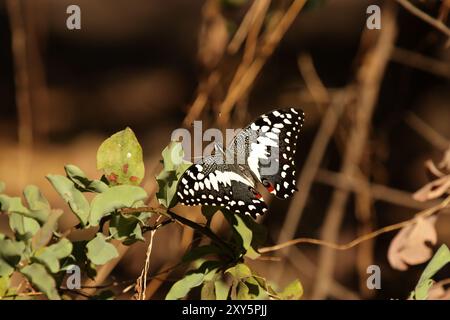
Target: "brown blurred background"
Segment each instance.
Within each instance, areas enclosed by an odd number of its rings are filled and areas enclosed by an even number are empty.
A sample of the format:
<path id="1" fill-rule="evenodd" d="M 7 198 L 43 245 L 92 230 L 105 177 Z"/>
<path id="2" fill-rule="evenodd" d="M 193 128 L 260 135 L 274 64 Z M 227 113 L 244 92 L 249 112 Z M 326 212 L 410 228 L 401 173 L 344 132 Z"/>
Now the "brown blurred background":
<path id="1" fill-rule="evenodd" d="M 8 195 L 19 195 L 26 184 L 37 184 L 55 207 L 66 207 L 44 178 L 47 173 L 63 173 L 63 166 L 68 163 L 76 164 L 92 177 L 100 176 L 95 167 L 96 151 L 102 140 L 127 126 L 134 130 L 143 147 L 146 164 L 145 189 L 154 193 L 159 154 L 169 141 L 171 132 L 181 126 L 205 79 L 218 69 L 221 76 L 199 118 L 205 120 L 204 127 L 216 125 L 218 107 L 225 97 L 228 86 L 242 57 L 243 48 L 235 54 L 223 53 L 223 46 L 232 38 L 253 1 L 218 1 L 217 9 L 212 1 L 152 0 L 13 0 L 0 3 L 0 180 L 5 181 Z M 426 159 L 440 160 L 450 138 L 450 55 L 448 37 L 392 1 L 341 0 L 315 0 L 307 3 L 274 50 L 249 90 L 232 111 L 229 127 L 239 127 L 265 111 L 284 106 L 303 107 L 307 118 L 298 151 L 299 167 L 303 165 L 313 142 L 328 102 L 320 103 L 308 85 L 308 68 L 312 59 L 315 71 L 332 99 L 357 78 L 368 51 L 377 44 L 379 31 L 369 31 L 365 28 L 368 4 L 379 4 L 383 9 L 391 1 L 397 29 L 393 52 L 389 57 L 380 84 L 368 139 L 362 155 L 361 172 L 369 182 L 412 193 L 429 181 L 423 164 Z M 382 235 L 365 247 L 366 256 L 357 248 L 337 252 L 333 288 L 323 297 L 340 299 L 357 298 L 379 299 L 406 298 L 417 282 L 424 265 L 413 266 L 406 272 L 395 271 L 387 262 L 387 249 L 396 232 Z M 370 230 L 411 218 L 422 206 L 412 200 L 409 206 L 371 199 L 367 217 L 359 214 L 358 199 L 351 193 L 336 242 L 343 243 L 354 239 L 365 226 Z M 298 276 L 304 285 L 306 298 L 314 297 L 315 273 L 320 247 L 302 244 L 287 258 L 281 255 L 281 261 L 253 261 L 254 268 L 282 286 Z M 319 238 L 333 190 L 327 175 L 323 174 L 313 184 L 294 237 Z M 193 237 L 177 226 L 169 226 L 156 233 L 150 273 L 174 263 L 181 254 L 179 246 L 184 237 Z M 145 259 L 146 243 L 140 243 L 129 248 L 107 279 L 126 280 L 138 277 Z M 351 111 L 345 117 L 326 151 L 320 167 L 337 172 L 340 168 L 346 141 L 346 121 L 352 121 Z M 270 234 L 267 245 L 277 243 L 290 202 L 274 200 L 264 221 Z M 365 277 L 361 263 L 380 265 L 382 272 L 382 290 L 364 290 Z M 443 1 L 425 0 L 412 2 L 433 17 L 447 18 Z M 81 30 L 68 30 L 66 9 L 71 3 L 81 7 Z M 450 219 L 442 215 L 437 226 L 440 243 L 450 243 Z M 288 8 L 291 1 L 272 1 L 266 17 L 268 21 Z M 162 298 L 171 283 L 170 277 L 159 283 L 152 283 L 155 289 L 152 298 Z M 426 123 L 439 137 L 426 139 L 421 129 Z M 75 220 L 68 213 L 62 224 L 63 229 L 70 227 Z M 16 78 L 25 73 L 26 88 L 18 88 Z M 6 217 L 0 216 L 0 230 L 7 228 Z M 26 41 L 26 51 L 20 53 L 21 41 Z M 19 40 L 14 43 L 14 31 Z"/>

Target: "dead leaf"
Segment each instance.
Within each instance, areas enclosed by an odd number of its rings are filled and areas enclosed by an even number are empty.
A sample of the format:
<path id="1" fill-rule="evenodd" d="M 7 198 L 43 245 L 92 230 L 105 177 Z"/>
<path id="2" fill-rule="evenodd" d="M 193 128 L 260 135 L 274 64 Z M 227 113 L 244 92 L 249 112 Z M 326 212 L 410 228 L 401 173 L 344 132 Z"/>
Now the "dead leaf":
<path id="1" fill-rule="evenodd" d="M 402 228 L 392 241 L 388 250 L 388 260 L 391 266 L 395 269 L 404 271 L 408 269 L 408 265 L 415 265 L 425 262 L 431 258 L 433 252 L 427 244 L 429 243 L 433 245 L 437 243 L 437 233 L 434 225 L 437 219 L 436 215 L 428 218 L 417 217 L 413 223 Z"/>
<path id="2" fill-rule="evenodd" d="M 428 292 L 428 300 L 450 300 L 450 288 L 445 288 L 446 283 L 448 285 L 450 281 L 450 279 L 448 279 L 441 281 L 433 284 L 433 285 Z"/>
<path id="3" fill-rule="evenodd" d="M 450 194 L 450 149 L 447 149 L 442 160 L 437 167 L 432 160 L 426 160 L 425 165 L 427 171 L 431 176 L 431 178 L 437 178 L 432 181 L 428 183 L 413 194 L 413 198 L 418 201 L 422 202 L 438 198 L 446 194 Z"/>
<path id="4" fill-rule="evenodd" d="M 446 175 L 427 184 L 421 188 L 413 194 L 413 199 L 417 200 L 422 202 L 438 198 L 450 192 L 450 175 Z"/>

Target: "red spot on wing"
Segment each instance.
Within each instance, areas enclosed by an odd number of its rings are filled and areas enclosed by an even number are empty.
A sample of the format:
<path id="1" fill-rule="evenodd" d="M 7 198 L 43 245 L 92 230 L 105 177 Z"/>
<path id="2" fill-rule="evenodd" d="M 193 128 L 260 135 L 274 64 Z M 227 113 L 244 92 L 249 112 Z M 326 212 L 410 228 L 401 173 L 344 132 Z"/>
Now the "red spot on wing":
<path id="1" fill-rule="evenodd" d="M 269 184 L 268 188 L 267 186 L 267 190 L 271 193 L 273 193 L 275 189 L 273 185 L 272 184 Z"/>
<path id="2" fill-rule="evenodd" d="M 111 173 L 111 174 L 107 176 L 107 179 L 112 182 L 117 182 L 118 175 L 114 174 L 116 173 Z"/>
<path id="3" fill-rule="evenodd" d="M 257 199 L 261 199 L 262 197 L 263 196 L 259 193 L 258 192 L 255 196 Z"/>
<path id="4" fill-rule="evenodd" d="M 138 177 L 134 176 L 132 176 L 128 179 L 132 182 L 134 182 L 138 181 Z"/>

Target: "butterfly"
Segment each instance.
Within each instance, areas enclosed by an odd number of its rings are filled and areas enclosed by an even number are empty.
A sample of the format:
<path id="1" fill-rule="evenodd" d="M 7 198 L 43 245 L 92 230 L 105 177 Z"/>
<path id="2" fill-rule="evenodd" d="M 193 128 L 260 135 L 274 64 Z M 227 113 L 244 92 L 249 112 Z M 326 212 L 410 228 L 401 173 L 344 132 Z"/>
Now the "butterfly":
<path id="1" fill-rule="evenodd" d="M 260 116 L 253 122 L 239 132 L 224 151 L 220 145 L 216 146 L 214 154 L 205 157 L 188 168 L 180 178 L 177 187 L 177 194 L 179 202 L 184 205 L 202 205 L 223 207 L 237 214 L 245 214 L 255 218 L 267 211 L 267 206 L 262 196 L 256 189 L 257 183 L 261 183 L 269 192 L 282 199 L 289 198 L 297 190 L 295 176 L 295 164 L 294 159 L 298 137 L 304 122 L 304 113 L 301 109 L 287 108 L 275 110 Z"/>

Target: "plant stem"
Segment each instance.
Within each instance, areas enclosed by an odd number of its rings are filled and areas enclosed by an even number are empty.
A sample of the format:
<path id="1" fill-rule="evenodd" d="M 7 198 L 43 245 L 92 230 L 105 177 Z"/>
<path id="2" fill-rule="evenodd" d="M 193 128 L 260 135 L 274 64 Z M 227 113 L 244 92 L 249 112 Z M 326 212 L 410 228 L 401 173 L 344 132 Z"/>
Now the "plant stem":
<path id="1" fill-rule="evenodd" d="M 143 212 L 150 212 L 167 216 L 171 219 L 150 228 L 157 228 L 162 227 L 162 224 L 168 224 L 174 220 L 179 222 L 199 232 L 205 236 L 209 238 L 214 242 L 220 247 L 225 250 L 230 257 L 234 257 L 235 256 L 233 248 L 208 228 L 199 224 L 198 224 L 193 221 L 179 215 L 169 210 L 162 212 L 155 208 L 149 207 L 141 207 L 137 208 L 126 208 L 120 209 L 120 212 L 124 214 L 129 214 Z"/>

